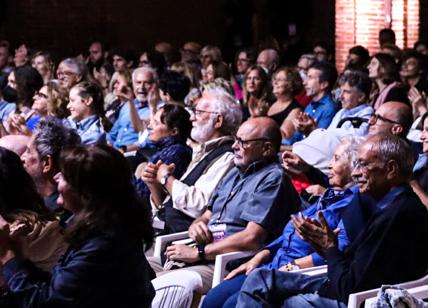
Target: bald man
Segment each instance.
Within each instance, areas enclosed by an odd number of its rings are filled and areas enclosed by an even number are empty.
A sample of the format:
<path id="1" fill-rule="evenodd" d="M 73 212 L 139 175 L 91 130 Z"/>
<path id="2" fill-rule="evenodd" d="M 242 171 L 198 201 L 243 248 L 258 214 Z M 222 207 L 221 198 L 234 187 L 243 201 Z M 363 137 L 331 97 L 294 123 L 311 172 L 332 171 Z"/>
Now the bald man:
<path id="1" fill-rule="evenodd" d="M 276 69 L 279 65 L 280 59 L 279 55 L 277 51 L 273 49 L 265 49 L 260 52 L 257 58 L 257 65 L 263 68 L 268 74 L 272 74 Z"/>
<path id="2" fill-rule="evenodd" d="M 380 133 L 390 133 L 398 136 L 402 138 L 406 138 L 413 121 L 412 111 L 409 105 L 403 103 L 401 102 L 392 101 L 384 103 L 380 106 L 368 121 L 369 126 L 368 135 L 374 135 Z"/>
<path id="3" fill-rule="evenodd" d="M 5 148 L 14 152 L 18 155 L 21 156 L 24 152 L 30 140 L 30 137 L 23 135 L 7 135 L 1 138 L 0 139 L 0 146 Z"/>
<path id="4" fill-rule="evenodd" d="M 280 145 L 281 133 L 277 124 L 270 118 L 259 117 L 248 120 L 241 125 L 237 133 L 232 147 L 234 151 L 234 167 L 226 176 L 214 192 L 208 204 L 208 208 L 202 216 L 193 222 L 189 229 L 189 235 L 196 243 L 197 247 L 190 247 L 182 244 L 169 246 L 165 252 L 169 260 L 188 264 L 202 261 L 205 265 L 189 266 L 184 269 L 194 271 L 195 275 L 179 275 L 180 279 L 175 278 L 179 270 L 167 274 L 160 265 L 159 260 L 149 258 L 152 267 L 158 274 L 158 278 L 153 280 L 156 290 L 166 285 L 179 284 L 191 291 L 204 294 L 211 288 L 214 265 L 213 261 L 218 254 L 235 251 L 259 250 L 264 245 L 278 236 L 291 214 L 297 211 L 300 207 L 300 200 L 290 181 L 277 161 L 276 155 Z M 191 289 L 198 285 L 197 281 L 202 281 L 202 285 L 196 289 Z M 156 297 L 152 306 L 156 307 Z"/>

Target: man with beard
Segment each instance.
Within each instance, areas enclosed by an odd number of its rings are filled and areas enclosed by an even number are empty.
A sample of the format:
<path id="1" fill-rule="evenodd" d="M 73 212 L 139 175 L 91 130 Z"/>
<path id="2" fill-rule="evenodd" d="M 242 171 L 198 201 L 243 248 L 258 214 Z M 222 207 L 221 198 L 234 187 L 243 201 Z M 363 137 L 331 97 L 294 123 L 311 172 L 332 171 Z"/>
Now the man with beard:
<path id="1" fill-rule="evenodd" d="M 105 60 L 105 54 L 104 47 L 101 42 L 97 41 L 95 41 L 90 45 L 89 50 L 89 55 L 87 63 L 88 69 L 89 72 L 93 75 L 94 75 L 94 71 L 95 69 L 98 73 Z"/>
<path id="2" fill-rule="evenodd" d="M 194 292 L 185 292 L 178 301 L 193 293 L 204 294 L 210 289 L 212 282 L 214 265 L 212 261 L 220 254 L 235 251 L 259 250 L 266 243 L 276 238 L 291 215 L 300 209 L 300 200 L 289 179 L 285 174 L 277 158 L 281 140 L 281 133 L 278 125 L 272 119 L 265 117 L 251 118 L 242 124 L 236 134 L 235 141 L 232 146 L 234 153 L 234 167 L 224 178 L 214 192 L 208 203 L 208 207 L 200 218 L 196 219 L 189 228 L 189 236 L 196 243 L 195 247 L 179 244 L 166 247 L 167 264 L 163 268 L 158 257 L 148 258 L 152 268 L 157 272 L 158 278 L 154 279 L 153 283 L 156 289 L 163 284 L 172 285 L 178 284 Z M 183 263 L 187 265 L 184 272 L 180 269 L 171 272 L 167 270 L 170 263 Z M 155 297 L 152 307 L 159 307 Z M 166 170 L 168 166 L 163 170 L 158 170 L 158 174 Z"/>
<path id="3" fill-rule="evenodd" d="M 148 103 L 149 97 L 149 93 L 153 92 L 157 81 L 157 76 L 155 71 L 150 68 L 137 68 L 132 75 L 133 90 L 134 92 L 135 98 L 132 102 L 136 109 L 139 118 L 146 122 L 150 120 L 150 115 L 156 113 L 156 106 L 152 106 Z M 117 148 L 126 151 L 126 147 L 129 145 L 136 144 L 138 140 L 138 132 L 134 130 L 130 115 L 131 102 L 129 100 L 121 107 L 118 118 L 115 122 L 112 128 L 107 135 L 107 139 L 110 144 Z"/>
<path id="4" fill-rule="evenodd" d="M 220 181 L 232 167 L 233 156 L 232 151 L 233 135 L 236 131 L 242 118 L 241 109 L 232 96 L 219 89 L 213 89 L 204 92 L 203 96 L 197 103 L 192 113 L 191 119 L 193 127 L 191 133 L 192 139 L 200 144 L 194 149 L 191 163 L 181 179 L 177 179 L 172 175 L 175 168 L 173 164 L 167 165 L 160 162 L 156 164 L 148 163 L 143 172 L 142 179 L 150 189 L 153 212 L 157 213 L 160 220 L 158 228 L 163 229 L 165 233 L 173 233 L 187 230 L 194 219 L 200 217 L 205 210 L 212 193 Z"/>

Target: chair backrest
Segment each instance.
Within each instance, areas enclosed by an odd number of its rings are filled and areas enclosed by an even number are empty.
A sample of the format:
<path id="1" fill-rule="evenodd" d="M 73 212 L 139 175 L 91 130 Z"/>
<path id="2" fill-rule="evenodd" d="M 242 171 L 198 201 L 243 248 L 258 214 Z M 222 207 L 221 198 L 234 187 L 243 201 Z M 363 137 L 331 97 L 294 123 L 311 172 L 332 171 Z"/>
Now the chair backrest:
<path id="1" fill-rule="evenodd" d="M 359 117 L 346 117 L 339 121 L 338 125 L 337 123 L 337 128 L 341 128 L 344 123 L 348 121 L 350 121 L 354 128 L 358 128 L 362 125 L 361 124 L 368 122 L 368 119 Z"/>

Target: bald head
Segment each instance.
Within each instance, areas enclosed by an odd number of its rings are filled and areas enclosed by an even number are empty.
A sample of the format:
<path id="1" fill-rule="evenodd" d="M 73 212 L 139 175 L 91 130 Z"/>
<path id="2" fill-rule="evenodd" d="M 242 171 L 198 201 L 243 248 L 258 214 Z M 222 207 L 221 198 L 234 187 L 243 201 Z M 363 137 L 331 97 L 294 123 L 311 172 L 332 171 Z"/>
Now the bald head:
<path id="1" fill-rule="evenodd" d="M 282 137 L 280 129 L 277 123 L 272 119 L 268 117 L 254 117 L 256 118 L 251 118 L 241 125 L 248 125 L 256 132 L 259 137 L 257 138 L 265 138 L 271 141 L 276 152 L 278 152 L 280 148 Z"/>
<path id="2" fill-rule="evenodd" d="M 0 146 L 5 148 L 14 152 L 19 156 L 21 156 L 25 151 L 28 144 L 30 140 L 30 137 L 22 135 L 7 135 L 1 138 L 0 139 Z"/>
<path id="3" fill-rule="evenodd" d="M 265 69 L 266 70 L 270 73 L 274 72 L 277 67 L 278 67 L 279 63 L 279 55 L 277 51 L 273 49 L 265 49 L 260 52 L 257 59 L 257 65 Z"/>
<path id="4" fill-rule="evenodd" d="M 412 111 L 409 105 L 399 102 L 395 101 L 391 101 L 383 104 L 377 109 L 375 113 L 379 117 L 376 119 L 372 117 L 369 121 L 369 135 L 373 135 L 381 133 L 389 133 L 400 137 L 405 138 L 411 126 L 413 121 Z"/>

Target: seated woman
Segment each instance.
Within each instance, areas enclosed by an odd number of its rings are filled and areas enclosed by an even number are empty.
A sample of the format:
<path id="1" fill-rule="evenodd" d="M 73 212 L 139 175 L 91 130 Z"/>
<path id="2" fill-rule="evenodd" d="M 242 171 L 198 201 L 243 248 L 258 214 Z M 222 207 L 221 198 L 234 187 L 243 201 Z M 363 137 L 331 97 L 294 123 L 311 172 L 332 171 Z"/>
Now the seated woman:
<path id="1" fill-rule="evenodd" d="M 208 293 L 201 307 L 235 307 L 239 291 L 249 273 L 254 269 L 260 266 L 267 268 L 278 269 L 281 271 L 288 271 L 296 269 L 310 267 L 316 265 L 321 265 L 325 263 L 323 258 L 313 251 L 310 244 L 303 241 L 297 234 L 290 220 L 285 227 L 281 236 L 273 242 L 268 245 L 258 253 L 250 260 L 231 272 L 225 279 L 226 280 Z M 341 216 L 345 208 L 353 202 L 358 196 L 358 186 L 352 186 L 351 175 L 354 166 L 355 156 L 361 139 L 352 138 L 341 143 L 337 148 L 329 166 L 330 171 L 329 176 L 329 180 L 332 188 L 327 190 L 317 202 L 302 213 L 305 217 L 316 218 L 319 211 L 323 213 L 330 227 L 334 229 L 339 226 L 342 228 L 339 234 L 339 245 L 342 250 L 349 244 L 349 239 L 353 237 L 348 235 L 343 227 L 344 223 Z"/>
<path id="2" fill-rule="evenodd" d="M 143 245 L 150 246 L 153 238 L 153 230 L 151 226 L 150 213 L 137 196 L 132 184 L 132 175 L 126 159 L 116 150 L 105 145 L 81 146 L 63 151 L 60 161 L 61 171 L 56 177 L 60 195 L 57 201 L 74 214 L 67 222 L 65 230 L 65 237 L 70 246 L 66 252 L 50 273 L 42 271 L 29 262 L 25 261 L 16 246 L 16 241 L 9 235 L 10 225 L 4 225 L 0 231 L 0 264 L 8 288 L 20 307 L 150 307 L 150 303 L 154 295 L 154 291 L 150 281 L 153 277 L 153 272 L 145 259 Z"/>
<path id="3" fill-rule="evenodd" d="M 297 70 L 288 67 L 284 67 L 277 70 L 272 76 L 273 93 L 277 100 L 270 107 L 267 113 L 268 116 L 277 122 L 281 129 L 283 138 L 289 139 L 296 131 L 293 122 L 302 110 L 299 103 L 294 98 L 297 94 L 301 92 L 303 88 L 303 82 Z"/>
<path id="4" fill-rule="evenodd" d="M 192 158 L 192 149 L 185 144 L 189 137 L 192 126 L 190 119 L 190 115 L 183 106 L 172 104 L 162 106 L 151 120 L 149 126 L 150 133 L 148 138 L 155 146 L 155 152 L 152 154 L 142 150 L 137 152 L 137 156 L 143 155 L 145 160 L 154 163 L 161 161 L 167 164 L 175 164 L 174 172 L 172 175 L 176 178 L 181 178 Z M 150 192 L 147 186 L 142 179 L 137 179 L 137 190 L 142 197 L 149 202 Z"/>
<path id="5" fill-rule="evenodd" d="M 77 130 L 83 144 L 106 143 L 105 129 L 107 131 L 111 124 L 105 117 L 103 95 L 101 88 L 97 84 L 88 82 L 82 82 L 71 88 L 69 96 L 69 103 L 67 107 L 70 112 L 70 116 L 66 120 L 64 124 L 67 126 Z"/>
<path id="6" fill-rule="evenodd" d="M 68 246 L 62 234 L 62 229 L 57 218 L 50 214 L 45 207 L 43 200 L 37 192 L 35 185 L 31 177 L 25 170 L 18 155 L 0 146 L 0 228 L 8 224 L 9 234 L 17 243 L 20 248 L 20 254 L 24 257 L 32 262 L 42 269 L 50 271 L 52 267 L 58 260 L 60 256 L 64 253 Z M 0 307 L 5 307 L 5 297 L 0 295 Z M 3 287 L 3 282 L 2 275 L 0 275 L 0 287 Z"/>

